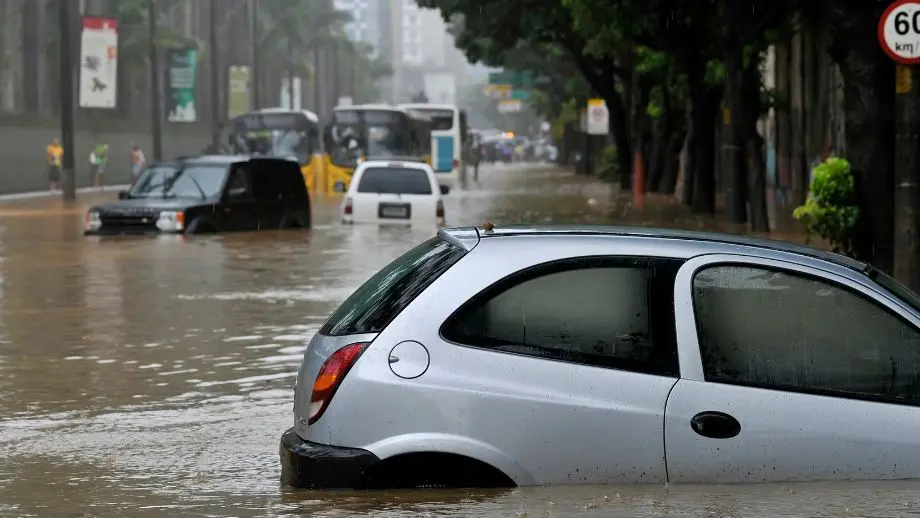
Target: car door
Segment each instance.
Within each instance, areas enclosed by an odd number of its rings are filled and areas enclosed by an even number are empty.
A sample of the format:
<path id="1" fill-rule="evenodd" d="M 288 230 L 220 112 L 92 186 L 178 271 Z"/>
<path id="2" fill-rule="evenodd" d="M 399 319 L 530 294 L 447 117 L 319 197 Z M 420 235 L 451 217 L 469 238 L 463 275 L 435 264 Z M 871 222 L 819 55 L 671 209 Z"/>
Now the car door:
<path id="1" fill-rule="evenodd" d="M 286 177 L 284 171 L 277 170 L 288 164 L 277 160 L 260 160 L 251 162 L 251 184 L 258 214 L 258 229 L 279 229 L 285 212 L 285 203 L 282 187 Z"/>
<path id="2" fill-rule="evenodd" d="M 832 271 L 781 261 L 747 257 L 714 255 L 690 260 L 677 275 L 675 302 L 682 377 L 668 397 L 665 428 L 668 473 L 670 482 L 709 483 L 805 480 L 917 478 L 920 474 L 920 433 L 920 321 L 857 272 Z"/>
<path id="3" fill-rule="evenodd" d="M 252 188 L 251 175 L 246 163 L 232 165 L 224 191 L 222 207 L 224 213 L 223 218 L 226 230 L 238 231 L 253 230 L 260 228 L 260 220 L 261 216 L 260 203 L 256 200 Z"/>

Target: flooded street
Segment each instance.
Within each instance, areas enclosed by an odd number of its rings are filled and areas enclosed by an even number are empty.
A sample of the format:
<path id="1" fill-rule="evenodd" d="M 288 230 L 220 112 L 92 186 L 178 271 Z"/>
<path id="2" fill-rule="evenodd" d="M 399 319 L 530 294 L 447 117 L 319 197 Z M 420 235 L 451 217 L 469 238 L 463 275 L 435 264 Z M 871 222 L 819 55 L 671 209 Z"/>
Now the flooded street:
<path id="1" fill-rule="evenodd" d="M 5 203 L 0 211 L 0 516 L 420 516 L 556 517 L 571 516 L 779 516 L 876 517 L 920 516 L 920 483 L 908 482 L 689 487 L 683 486 L 528 488 L 502 491 L 346 492 L 308 492 L 285 489 L 279 486 L 278 439 L 292 423 L 293 382 L 306 343 L 337 304 L 374 271 L 435 232 L 428 228 L 345 227 L 337 222 L 338 200 L 316 201 L 312 231 L 268 232 L 197 238 L 82 238 L 83 208 L 62 209 L 57 201 L 35 199 Z M 610 186 L 545 168 L 499 165 L 482 171 L 479 187 L 454 191 L 445 202 L 449 225 L 524 222 L 605 222 L 624 214 L 613 205 Z M 112 192 L 81 200 L 115 199 Z"/>

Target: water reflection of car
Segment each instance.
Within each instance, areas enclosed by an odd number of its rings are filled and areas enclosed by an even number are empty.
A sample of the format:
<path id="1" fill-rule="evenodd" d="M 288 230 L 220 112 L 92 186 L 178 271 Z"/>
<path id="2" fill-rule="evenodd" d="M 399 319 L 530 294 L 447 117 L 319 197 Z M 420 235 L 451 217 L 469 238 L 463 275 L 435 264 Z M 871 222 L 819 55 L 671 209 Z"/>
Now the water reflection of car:
<path id="1" fill-rule="evenodd" d="M 393 160 L 369 160 L 361 163 L 356 170 L 352 181 L 341 208 L 341 215 L 343 223 L 404 224 L 419 224 L 444 225 L 445 215 L 442 195 L 449 193 L 449 187 L 445 185 L 439 186 L 433 170 L 427 163 L 416 161 L 397 161 Z"/>
<path id="2" fill-rule="evenodd" d="M 366 282 L 337 309 L 310 342 L 295 384 L 295 425 L 281 437 L 282 481 L 293 486 L 437 485 L 776 482 L 795 480 L 920 479 L 920 415 L 920 302 L 917 295 L 869 265 L 825 251 L 785 242 L 700 232 L 608 227 L 484 227 L 448 229 L 394 261 Z"/>
<path id="3" fill-rule="evenodd" d="M 197 234 L 230 231 L 294 228 L 308 228 L 311 223 L 310 202 L 297 161 L 279 158 L 216 155 L 190 158 L 156 164 L 145 170 L 128 190 L 119 193 L 119 201 L 92 207 L 86 214 L 85 231 L 87 235 L 172 233 L 177 234 Z"/>

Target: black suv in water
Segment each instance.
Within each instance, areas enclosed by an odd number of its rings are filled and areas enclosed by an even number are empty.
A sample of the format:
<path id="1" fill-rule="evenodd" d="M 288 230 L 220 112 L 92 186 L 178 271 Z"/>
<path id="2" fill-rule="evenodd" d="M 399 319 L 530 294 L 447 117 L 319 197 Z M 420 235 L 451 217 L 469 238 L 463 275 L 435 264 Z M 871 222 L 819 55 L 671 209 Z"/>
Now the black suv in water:
<path id="1" fill-rule="evenodd" d="M 171 233 L 192 234 L 265 229 L 308 228 L 311 224 L 310 201 L 299 166 L 295 161 L 283 158 L 213 155 L 208 155 L 155 164 L 145 170 L 128 190 L 119 193 L 119 201 L 91 207 L 86 215 L 84 235 L 141 234 Z"/>

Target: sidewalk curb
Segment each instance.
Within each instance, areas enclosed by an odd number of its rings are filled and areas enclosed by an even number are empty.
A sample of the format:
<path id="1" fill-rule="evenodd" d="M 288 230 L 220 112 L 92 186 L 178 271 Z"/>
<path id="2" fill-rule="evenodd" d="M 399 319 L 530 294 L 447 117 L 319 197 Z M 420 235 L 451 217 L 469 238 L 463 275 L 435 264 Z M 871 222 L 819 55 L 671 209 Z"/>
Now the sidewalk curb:
<path id="1" fill-rule="evenodd" d="M 6 194 L 0 195 L 0 202 L 22 200 L 49 197 L 61 197 L 61 190 L 49 191 L 35 191 L 20 193 Z M 120 191 L 129 188 L 130 184 L 112 185 L 102 187 L 101 192 L 107 192 Z M 100 189 L 96 187 L 87 187 L 76 189 L 76 194 L 83 194 L 100 192 Z"/>

